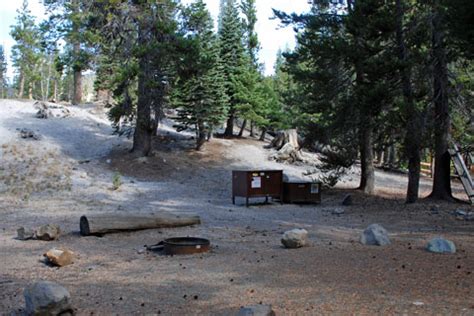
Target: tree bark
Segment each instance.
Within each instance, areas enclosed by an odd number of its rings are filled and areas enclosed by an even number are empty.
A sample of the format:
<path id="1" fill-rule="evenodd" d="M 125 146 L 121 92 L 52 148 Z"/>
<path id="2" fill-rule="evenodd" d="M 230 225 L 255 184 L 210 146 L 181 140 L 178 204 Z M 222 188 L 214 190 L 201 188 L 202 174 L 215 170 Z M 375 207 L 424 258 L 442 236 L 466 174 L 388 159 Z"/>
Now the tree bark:
<path id="1" fill-rule="evenodd" d="M 247 124 L 247 119 L 244 119 L 243 123 L 242 124 L 241 128 L 239 132 L 238 137 L 242 137 Z"/>
<path id="2" fill-rule="evenodd" d="M 82 103 L 82 70 L 83 66 L 80 60 L 81 52 L 81 48 L 79 40 L 76 37 L 73 42 L 73 48 L 72 50 L 74 62 L 73 69 L 73 95 L 72 104 L 77 105 Z M 71 5 L 72 3 L 72 9 L 74 14 L 78 14 L 80 10 L 79 6 L 80 2 L 79 0 L 72 0 Z M 80 31 L 78 21 L 72 21 L 72 30 L 73 34 L 77 37 Z"/>
<path id="3" fill-rule="evenodd" d="M 196 146 L 196 150 L 200 151 L 202 147 L 206 140 L 208 133 L 205 129 L 204 126 L 203 122 L 198 122 L 197 125 L 197 133 Z"/>
<path id="4" fill-rule="evenodd" d="M 255 128 L 254 123 L 255 122 L 251 121 L 250 126 L 250 135 L 248 136 L 253 137 L 255 137 L 255 133 L 254 128 Z"/>
<path id="5" fill-rule="evenodd" d="M 19 87 L 18 98 L 23 98 L 24 92 L 25 78 L 23 74 L 21 72 L 20 74 L 20 78 Z"/>
<path id="6" fill-rule="evenodd" d="M 234 112 L 230 112 L 227 121 L 226 130 L 225 128 L 224 135 L 226 137 L 231 137 L 233 136 L 234 124 L 235 114 Z"/>
<path id="7" fill-rule="evenodd" d="M 371 124 L 367 124 L 366 126 L 361 126 L 360 133 L 360 144 L 359 142 L 361 161 L 361 176 L 359 188 L 361 190 L 368 194 L 373 194 L 375 187 L 375 171 L 373 163 L 372 137 L 372 131 Z"/>
<path id="8" fill-rule="evenodd" d="M 405 113 L 407 120 L 405 139 L 405 148 L 408 159 L 408 184 L 406 198 L 406 203 L 413 203 L 417 201 L 419 192 L 420 169 L 421 157 L 421 148 L 423 129 L 423 121 L 421 111 L 417 109 L 413 94 L 413 90 L 411 82 L 412 72 L 409 63 L 403 28 L 404 12 L 404 6 L 401 0 L 396 0 L 397 12 L 397 29 L 396 33 L 399 57 L 402 65 L 400 71 L 405 107 Z"/>
<path id="9" fill-rule="evenodd" d="M 261 134 L 259 138 L 260 141 L 265 141 L 265 138 L 267 129 L 264 127 L 262 127 Z"/>
<path id="10" fill-rule="evenodd" d="M 77 105 L 82 103 L 82 73 L 80 69 L 75 69 L 73 75 L 73 95 L 72 104 Z"/>
<path id="11" fill-rule="evenodd" d="M 133 152 L 139 153 L 144 156 L 148 156 L 151 150 L 151 140 L 153 132 L 153 124 L 151 120 L 151 104 L 153 103 L 149 94 L 150 89 L 147 85 L 147 80 L 153 77 L 152 75 L 149 58 L 147 54 L 143 54 L 140 58 L 139 64 L 138 87 L 137 95 L 138 93 L 137 110 L 136 125 L 134 133 L 132 153 Z M 141 26 L 139 30 L 139 42 L 144 45 L 146 45 L 146 30 L 145 26 Z"/>
<path id="12" fill-rule="evenodd" d="M 31 100 L 33 100 L 33 84 L 31 81 L 28 85 L 28 98 Z"/>
<path id="13" fill-rule="evenodd" d="M 361 165 L 361 175 L 359 189 L 368 194 L 373 194 L 375 187 L 375 171 L 373 161 L 373 147 L 372 140 L 373 118 L 367 104 L 361 103 L 360 99 L 356 101 L 359 103 L 360 114 L 359 123 L 359 146 Z M 355 61 L 356 79 L 356 87 L 364 87 L 364 75 L 362 61 L 360 60 Z M 349 7 L 352 7 L 352 2 L 350 2 Z M 359 38 L 355 39 L 359 42 Z M 357 44 L 362 47 L 362 44 Z"/>
<path id="14" fill-rule="evenodd" d="M 58 98 L 58 80 L 56 77 L 54 80 L 53 94 L 53 98 L 54 102 L 58 102 L 59 101 Z"/>
<path id="15" fill-rule="evenodd" d="M 429 197 L 436 199 L 453 200 L 452 194 L 450 176 L 450 156 L 448 152 L 448 143 L 450 124 L 448 92 L 448 78 L 447 59 L 444 40 L 445 35 L 444 32 L 440 4 L 439 0 L 433 0 L 432 37 L 433 71 L 433 85 L 435 118 L 435 164 L 433 180 L 433 188 Z"/>
<path id="16" fill-rule="evenodd" d="M 108 214 L 85 216 L 80 217 L 80 231 L 82 236 L 99 235 L 116 232 L 148 229 L 157 228 L 165 228 L 187 226 L 199 224 L 201 223 L 199 215 L 189 214 L 163 213 L 148 215 L 126 215 Z"/>

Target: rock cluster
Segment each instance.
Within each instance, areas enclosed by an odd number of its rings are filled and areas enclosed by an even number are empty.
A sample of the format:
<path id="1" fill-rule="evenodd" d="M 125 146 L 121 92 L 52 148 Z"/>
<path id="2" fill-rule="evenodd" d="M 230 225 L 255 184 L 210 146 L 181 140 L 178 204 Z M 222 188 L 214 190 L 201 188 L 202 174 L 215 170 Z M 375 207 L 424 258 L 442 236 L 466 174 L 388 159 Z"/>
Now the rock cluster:
<path id="1" fill-rule="evenodd" d="M 17 229 L 17 239 L 22 240 L 27 240 L 35 238 L 39 240 L 49 241 L 56 240 L 59 238 L 61 231 L 59 226 L 55 224 L 48 224 L 40 227 L 35 231 L 29 228 L 21 227 Z"/>

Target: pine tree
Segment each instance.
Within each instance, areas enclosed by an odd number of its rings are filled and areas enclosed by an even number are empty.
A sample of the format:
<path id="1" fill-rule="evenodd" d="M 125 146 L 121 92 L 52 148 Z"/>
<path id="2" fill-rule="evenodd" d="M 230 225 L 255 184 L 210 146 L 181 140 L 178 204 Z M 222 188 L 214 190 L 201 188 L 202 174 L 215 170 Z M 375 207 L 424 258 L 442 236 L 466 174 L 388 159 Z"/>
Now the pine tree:
<path id="1" fill-rule="evenodd" d="M 244 16 L 243 22 L 243 26 L 245 38 L 245 45 L 251 66 L 250 64 L 251 69 L 249 69 L 250 72 L 249 75 L 254 78 L 259 67 L 258 60 L 258 53 L 260 46 L 257 34 L 255 30 L 255 26 L 257 22 L 256 0 L 242 0 L 240 6 L 242 12 Z M 247 122 L 250 118 L 249 117 L 252 113 L 247 113 L 243 112 L 241 116 L 244 118 L 239 134 L 239 138 L 243 136 L 244 129 L 246 128 Z M 254 136 L 254 131 L 255 121 L 251 119 L 251 127 L 250 136 Z M 255 85 L 261 81 L 260 77 L 257 82 L 252 80 L 246 83 L 249 84 L 253 84 Z M 254 86 L 255 87 L 248 87 L 249 90 L 254 90 L 258 87 Z M 252 76 L 252 72 L 256 73 Z"/>
<path id="2" fill-rule="evenodd" d="M 178 131 L 189 129 L 196 131 L 196 149 L 200 149 L 213 128 L 221 123 L 225 118 L 227 101 L 224 88 L 224 80 L 222 72 L 222 64 L 219 58 L 219 48 L 217 39 L 212 30 L 212 19 L 203 1 L 199 0 L 185 9 L 185 28 L 183 32 L 188 34 L 186 38 L 189 47 L 184 58 L 184 66 L 181 70 L 181 76 L 175 89 L 174 103 L 178 111 L 177 121 L 181 124 L 177 126 Z"/>
<path id="3" fill-rule="evenodd" d="M 256 0 L 242 0 L 241 6 L 243 14 L 245 18 L 243 23 L 244 27 L 246 47 L 251 60 L 252 65 L 258 68 L 258 51 L 260 50 L 260 46 L 257 34 L 255 28 L 257 21 Z"/>
<path id="4" fill-rule="evenodd" d="M 27 92 L 29 98 L 33 98 L 33 92 L 34 84 L 38 78 L 38 66 L 40 55 L 40 34 L 38 28 L 35 23 L 34 18 L 28 8 L 28 1 L 24 0 L 21 8 L 17 11 L 18 15 L 16 18 L 17 23 L 11 27 L 11 36 L 17 42 L 12 48 L 12 55 L 13 65 L 16 69 L 18 75 L 17 80 L 17 85 L 18 91 L 17 95 L 20 99 L 25 96 L 25 92 Z M 24 91 L 26 87 L 28 91 Z"/>
<path id="5" fill-rule="evenodd" d="M 163 109 L 168 103 L 171 82 L 178 60 L 174 57 L 179 54 L 181 34 L 177 33 L 177 3 L 173 0 L 164 0 L 159 2 L 139 1 L 117 1 L 95 2 L 93 9 L 95 19 L 94 26 L 96 36 L 100 37 L 99 43 L 102 57 L 100 58 L 99 75 L 100 84 L 113 88 L 115 97 L 118 102 L 116 106 L 111 110 L 110 114 L 116 124 L 125 119 L 134 127 L 133 134 L 133 146 L 132 151 L 140 155 L 147 156 L 151 150 L 151 141 L 157 130 L 159 122 L 163 116 Z M 110 79 L 104 79 L 110 73 Z M 108 69 L 108 64 L 113 67 Z"/>
<path id="6" fill-rule="evenodd" d="M 437 199 L 441 199 L 448 200 L 452 199 L 452 195 L 450 175 L 450 155 L 448 151 L 449 145 L 449 132 L 451 125 L 449 98 L 448 58 L 446 47 L 446 32 L 445 9 L 442 5 L 442 0 L 433 0 L 432 7 L 432 43 L 431 50 L 433 57 L 433 88 L 435 120 L 436 123 L 434 140 L 435 144 L 435 165 L 433 179 L 433 189 L 430 197 Z"/>
<path id="7" fill-rule="evenodd" d="M 246 71 L 247 65 L 245 58 L 245 50 L 243 42 L 243 29 L 239 14 L 235 0 L 226 0 L 224 10 L 220 13 L 221 27 L 219 31 L 220 51 L 220 56 L 223 66 L 223 70 L 226 94 L 229 100 L 229 108 L 226 128 L 224 134 L 225 136 L 229 137 L 233 135 L 234 123 L 237 113 L 237 89 L 236 84 L 240 79 L 242 74 Z"/>
<path id="8" fill-rule="evenodd" d="M 7 96 L 8 83 L 6 75 L 7 69 L 7 63 L 3 45 L 0 45 L 0 98 L 6 98 Z"/>
<path id="9" fill-rule="evenodd" d="M 293 78 L 298 82 L 298 86 L 304 96 L 299 106 L 306 129 L 305 133 L 309 140 L 314 137 L 320 141 L 328 143 L 341 152 L 347 152 L 353 162 L 356 156 L 347 143 L 358 143 L 361 163 L 361 179 L 359 188 L 367 193 L 374 193 L 374 183 L 373 146 L 375 128 L 385 110 L 383 105 L 391 105 L 394 97 L 390 94 L 394 69 L 391 62 L 393 53 L 389 47 L 394 25 L 393 10 L 389 3 L 374 0 L 358 1 L 349 1 L 345 10 L 340 10 L 324 0 L 316 1 L 310 13 L 302 16 L 295 15 L 290 16 L 276 12 L 282 21 L 295 24 L 301 31 L 298 37 L 298 44 L 294 53 L 286 55 Z"/>
<path id="10" fill-rule="evenodd" d="M 69 65 L 72 69 L 73 81 L 73 95 L 71 100 L 72 104 L 80 104 L 82 101 L 83 88 L 82 87 L 82 72 L 89 68 L 93 54 L 90 49 L 92 43 L 98 40 L 93 36 L 93 33 L 89 26 L 92 8 L 96 2 L 92 1 L 68 0 L 43 0 L 44 5 L 51 14 L 48 22 L 44 26 L 49 29 L 49 40 L 55 42 L 61 38 L 65 40 L 70 47 L 68 51 L 70 63 Z"/>

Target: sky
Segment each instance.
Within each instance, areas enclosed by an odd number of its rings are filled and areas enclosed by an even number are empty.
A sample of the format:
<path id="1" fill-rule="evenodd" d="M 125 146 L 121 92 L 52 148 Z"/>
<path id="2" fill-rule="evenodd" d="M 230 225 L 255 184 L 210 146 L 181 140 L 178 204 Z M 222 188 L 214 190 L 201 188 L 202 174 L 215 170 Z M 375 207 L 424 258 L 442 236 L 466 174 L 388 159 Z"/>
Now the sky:
<path id="1" fill-rule="evenodd" d="M 256 0 L 258 21 L 256 27 L 261 47 L 259 54 L 259 61 L 265 65 L 265 74 L 272 74 L 277 51 L 286 47 L 293 48 L 295 44 L 294 33 L 291 27 L 287 28 L 280 28 L 277 20 L 270 19 L 273 15 L 272 8 L 289 13 L 294 12 L 300 13 L 309 9 L 308 0 Z M 7 75 L 12 79 L 14 71 L 11 66 L 11 48 L 15 43 L 9 34 L 11 29 L 10 26 L 15 24 L 16 10 L 20 8 L 23 0 L 0 0 L 0 44 L 4 46 L 9 65 Z M 29 0 L 29 7 L 32 13 L 39 22 L 46 18 L 41 0 Z M 205 0 L 209 10 L 216 21 L 219 11 L 219 0 Z M 182 3 L 189 3 L 193 0 L 183 0 Z"/>

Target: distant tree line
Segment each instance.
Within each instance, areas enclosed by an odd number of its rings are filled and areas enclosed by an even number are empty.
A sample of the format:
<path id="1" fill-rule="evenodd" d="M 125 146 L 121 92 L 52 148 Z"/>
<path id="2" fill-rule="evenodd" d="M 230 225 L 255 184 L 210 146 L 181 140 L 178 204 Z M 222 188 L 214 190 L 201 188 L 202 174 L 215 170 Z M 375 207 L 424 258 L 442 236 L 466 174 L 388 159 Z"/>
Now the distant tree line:
<path id="1" fill-rule="evenodd" d="M 109 115 L 118 133 L 133 135 L 133 153 L 150 155 L 152 140 L 166 109 L 174 110 L 177 131 L 189 130 L 196 133 L 196 148 L 200 149 L 222 126 L 222 137 L 242 137 L 245 131 L 263 140 L 266 133 L 288 128 L 298 128 L 308 149 L 326 148 L 326 162 L 337 168 L 347 168 L 359 160 L 361 168 L 360 189 L 370 194 L 375 190 L 375 164 L 389 164 L 408 171 L 407 203 L 418 199 L 421 162 L 433 156 L 435 161 L 432 198 L 451 199 L 449 156 L 447 150 L 451 138 L 465 146 L 473 144 L 473 76 L 474 2 L 467 0 L 348 0 L 342 1 L 314 0 L 310 12 L 300 15 L 274 11 L 283 25 L 291 26 L 296 30 L 297 45 L 295 49 L 278 52 L 274 76 L 265 76 L 258 55 L 260 44 L 255 28 L 257 21 L 256 0 L 221 0 L 217 29 L 203 0 L 197 0 L 185 6 L 177 0 L 105 0 L 101 1 L 43 0 L 50 18 L 36 26 L 25 0 L 10 34 L 16 41 L 12 55 L 16 74 L 13 83 L 17 96 L 41 99 L 69 100 L 74 104 L 82 103 L 84 70 L 91 70 L 96 75 L 95 88 L 112 96 Z M 3 95 L 5 82 L 0 49 L 0 71 Z"/>
<path id="2" fill-rule="evenodd" d="M 432 198 L 451 199 L 449 143 L 450 137 L 464 145 L 473 145 L 472 49 L 474 14 L 474 2 L 466 0 L 445 1 L 441 0 L 420 1 L 406 0 L 381 1 L 377 0 L 358 0 L 337 1 L 315 0 L 311 12 L 301 15 L 289 15 L 283 12 L 275 12 L 284 24 L 291 25 L 298 30 L 296 50 L 284 53 L 283 72 L 288 89 L 278 89 L 283 95 L 285 104 L 294 104 L 293 110 L 298 112 L 299 123 L 310 144 L 318 142 L 332 146 L 352 164 L 354 159 L 360 158 L 361 172 L 360 189 L 370 194 L 375 190 L 374 161 L 385 153 L 385 157 L 404 165 L 408 171 L 409 179 L 406 202 L 414 202 L 418 199 L 421 160 L 429 153 L 435 158 Z"/>

